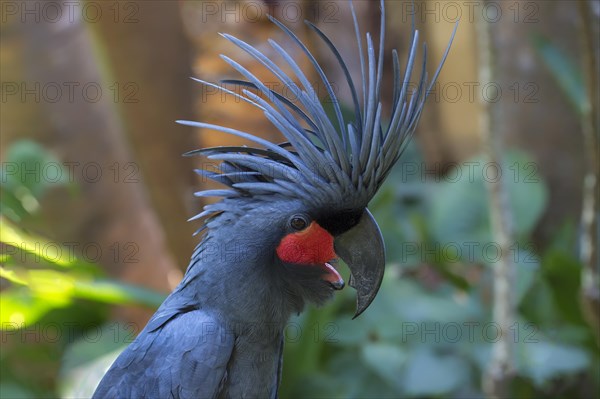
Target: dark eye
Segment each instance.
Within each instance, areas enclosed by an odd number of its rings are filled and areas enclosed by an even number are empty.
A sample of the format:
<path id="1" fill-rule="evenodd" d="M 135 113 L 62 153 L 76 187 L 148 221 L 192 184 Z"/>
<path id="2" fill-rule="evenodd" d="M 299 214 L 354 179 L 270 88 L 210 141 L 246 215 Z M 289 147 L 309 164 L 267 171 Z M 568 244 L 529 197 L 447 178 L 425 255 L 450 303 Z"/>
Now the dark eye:
<path id="1" fill-rule="evenodd" d="M 295 230 L 300 231 L 304 229 L 308 226 L 308 221 L 306 217 L 302 215 L 294 215 L 290 220 L 290 226 Z"/>

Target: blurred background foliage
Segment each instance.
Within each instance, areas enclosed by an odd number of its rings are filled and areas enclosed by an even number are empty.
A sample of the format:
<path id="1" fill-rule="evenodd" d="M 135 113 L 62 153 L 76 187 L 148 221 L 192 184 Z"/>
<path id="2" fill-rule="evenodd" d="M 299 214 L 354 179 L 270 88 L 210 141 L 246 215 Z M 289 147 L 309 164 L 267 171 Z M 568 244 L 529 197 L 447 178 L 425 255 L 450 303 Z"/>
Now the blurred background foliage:
<path id="1" fill-rule="evenodd" d="M 311 308 L 289 321 L 281 397 L 366 398 L 429 397 L 484 397 L 483 381 L 500 328 L 494 317 L 493 271 L 499 262 L 486 185 L 500 170 L 514 220 L 514 237 L 509 256 L 516 271 L 510 299 L 517 310 L 508 334 L 513 345 L 514 370 L 508 390 L 508 397 L 595 398 L 600 388 L 598 318 L 597 191 L 592 191 L 592 230 L 580 216 L 587 199 L 585 179 L 597 174 L 597 160 L 588 154 L 598 148 L 597 80 L 589 78 L 597 71 L 599 2 L 544 1 L 503 3 L 501 18 L 491 23 L 498 85 L 503 94 L 490 104 L 503 110 L 495 128 L 505 148 L 499 168 L 488 166 L 477 120 L 482 109 L 465 90 L 478 81 L 474 22 L 466 10 L 448 61 L 415 139 L 370 206 L 386 239 L 388 262 L 384 284 L 371 308 L 353 321 L 354 293 L 348 288 L 322 309 Z M 24 14 L 19 2 L 3 4 L 0 58 L 2 68 L 0 242 L 1 398 L 88 397 L 105 370 L 124 346 L 131 342 L 155 309 L 180 280 L 197 239 L 191 235 L 198 224 L 184 222 L 202 207 L 190 194 L 207 183 L 192 175 L 193 168 L 210 167 L 206 161 L 180 157 L 183 152 L 199 147 L 234 143 L 231 138 L 174 125 L 174 119 L 198 119 L 261 132 L 269 139 L 278 139 L 272 127 L 246 107 L 195 85 L 189 75 L 213 81 L 230 76 L 217 54 L 235 51 L 216 36 L 219 30 L 233 33 L 252 43 L 270 37 L 283 40 L 258 10 L 268 10 L 293 27 L 326 61 L 331 62 L 297 18 L 283 12 L 291 5 L 332 35 L 335 43 L 343 43 L 350 20 L 346 2 L 201 2 L 77 2 L 82 12 L 55 20 L 41 2 L 28 2 L 33 14 Z M 416 2 L 416 10 L 431 9 L 433 14 L 415 14 L 435 64 L 455 22 L 441 1 Z M 358 15 L 371 32 L 377 30 L 378 8 L 358 0 Z M 406 21 L 407 2 L 388 1 L 389 20 Z M 389 26 L 390 38 L 407 37 L 408 23 Z M 453 84 L 464 89 L 457 101 L 445 89 Z M 591 259 L 581 256 L 585 239 L 592 243 Z M 342 44 L 340 50 L 347 58 L 355 49 Z M 404 40 L 389 40 L 403 52 Z M 86 87 L 101 90 L 95 97 Z M 57 86 L 61 97 L 52 97 Z"/>

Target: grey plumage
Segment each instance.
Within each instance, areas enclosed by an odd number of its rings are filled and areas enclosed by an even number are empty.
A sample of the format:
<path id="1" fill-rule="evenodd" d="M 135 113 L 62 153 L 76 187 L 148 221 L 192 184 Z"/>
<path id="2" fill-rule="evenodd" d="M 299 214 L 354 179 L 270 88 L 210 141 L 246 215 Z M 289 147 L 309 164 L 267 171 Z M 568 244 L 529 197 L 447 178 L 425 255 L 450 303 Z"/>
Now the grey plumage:
<path id="1" fill-rule="evenodd" d="M 369 33 L 363 42 L 354 9 L 352 13 L 357 44 L 358 62 L 361 66 L 360 97 L 346 64 L 327 36 L 311 23 L 306 23 L 330 50 L 343 72 L 351 93 L 355 116 L 351 121 L 345 120 L 337 97 L 324 71 L 305 45 L 283 23 L 271 18 L 309 60 L 325 87 L 333 105 L 333 121 L 327 114 L 310 82 L 291 55 L 274 40 L 268 41 L 280 59 L 280 65 L 254 47 L 230 35 L 222 35 L 259 62 L 295 95 L 293 99 L 271 90 L 245 67 L 227 56 L 221 57 L 244 78 L 224 81 L 241 88 L 240 94 L 221 86 L 195 79 L 254 105 L 287 138 L 287 143 L 275 144 L 246 132 L 201 122 L 178 121 L 185 125 L 211 129 L 250 140 L 256 147 L 237 146 L 217 147 L 191 151 L 187 155 L 201 154 L 222 162 L 218 171 L 198 170 L 200 174 L 229 188 L 200 191 L 195 195 L 223 197 L 219 202 L 205 206 L 203 211 L 191 219 L 205 219 L 198 233 L 205 233 L 193 256 L 183 281 L 161 306 L 134 342 L 120 355 L 99 385 L 93 398 L 183 398 L 276 397 L 282 368 L 283 329 L 290 315 L 302 311 L 305 302 L 322 303 L 337 289 L 322 279 L 324 268 L 285 262 L 273 253 L 285 236 L 290 235 L 290 215 L 306 215 L 323 226 L 337 239 L 355 226 L 370 224 L 370 234 L 379 230 L 365 208 L 400 156 L 415 129 L 429 90 L 437 78 L 450 46 L 429 83 L 424 55 L 418 86 L 409 93 L 408 84 L 415 64 L 419 35 L 414 29 L 408 59 L 402 74 L 397 52 L 393 51 L 393 93 L 390 125 L 383 128 L 381 95 L 385 22 L 384 4 L 381 0 L 381 31 L 377 56 Z M 370 274 L 368 269 L 358 269 L 356 276 L 371 280 L 369 287 L 358 291 L 360 312 L 373 300 L 384 272 Z M 354 251 L 343 251 L 363 260 L 373 258 Z M 373 254 L 383 254 L 383 243 L 380 237 Z M 290 77 L 283 70 L 284 63 L 292 72 Z M 344 242 L 353 242 L 346 234 Z"/>
<path id="2" fill-rule="evenodd" d="M 174 315 L 168 322 L 161 323 L 153 328 L 151 324 L 145 329 L 142 336 L 146 339 L 136 339 L 125 352 L 128 355 L 119 357 L 105 376 L 104 381 L 94 394 L 94 398 L 210 398 L 222 387 L 223 380 L 226 375 L 226 367 L 234 347 L 233 336 L 225 331 L 217 318 L 199 309 Z M 184 383 L 187 381 L 202 381 L 202 384 Z"/>

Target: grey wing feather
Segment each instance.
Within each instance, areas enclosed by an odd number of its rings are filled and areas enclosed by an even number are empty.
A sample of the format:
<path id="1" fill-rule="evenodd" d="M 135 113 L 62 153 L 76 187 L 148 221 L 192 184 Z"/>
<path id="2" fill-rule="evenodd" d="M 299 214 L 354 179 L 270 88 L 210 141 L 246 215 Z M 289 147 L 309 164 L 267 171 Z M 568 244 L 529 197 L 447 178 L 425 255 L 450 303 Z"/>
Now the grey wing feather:
<path id="1" fill-rule="evenodd" d="M 146 328 L 128 348 L 118 357 L 104 377 L 93 395 L 93 399 L 124 398 L 168 398 L 183 399 L 192 398 L 196 399 L 217 397 L 222 387 L 226 374 L 227 365 L 234 347 L 234 337 L 229 333 L 221 322 L 201 310 L 196 310 L 178 315 L 168 320 L 160 328 L 152 329 Z"/>

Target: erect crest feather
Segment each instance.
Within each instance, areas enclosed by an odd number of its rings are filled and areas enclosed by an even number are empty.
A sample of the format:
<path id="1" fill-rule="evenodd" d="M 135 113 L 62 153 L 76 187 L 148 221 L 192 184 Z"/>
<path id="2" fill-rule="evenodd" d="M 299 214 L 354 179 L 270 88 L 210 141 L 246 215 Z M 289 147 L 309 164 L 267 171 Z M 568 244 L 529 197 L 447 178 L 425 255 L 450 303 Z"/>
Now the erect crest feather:
<path id="1" fill-rule="evenodd" d="M 219 131 L 246 139 L 257 147 L 238 146 L 216 147 L 191 151 L 185 155 L 202 154 L 213 160 L 223 161 L 218 171 L 198 171 L 206 177 L 231 188 L 227 190 L 209 190 L 198 192 L 197 196 L 219 196 L 231 199 L 267 195 L 278 195 L 302 200 L 315 207 L 325 204 L 334 204 L 344 209 L 365 207 L 375 194 L 402 153 L 414 132 L 429 91 L 435 82 L 446 58 L 456 31 L 456 26 L 440 63 L 429 83 L 426 68 L 426 45 L 423 45 L 423 58 L 418 85 L 409 91 L 409 82 L 412 76 L 419 42 L 419 33 L 414 27 L 408 56 L 403 75 L 401 71 L 397 51 L 393 49 L 393 93 L 389 125 L 384 129 L 381 121 L 382 113 L 381 90 L 383 76 L 383 56 L 385 36 L 385 7 L 381 0 L 381 24 L 377 56 L 370 33 L 362 37 L 354 8 L 350 2 L 357 45 L 358 60 L 361 68 L 362 103 L 346 63 L 330 39 L 312 23 L 304 21 L 329 49 L 342 69 L 351 93 L 354 112 L 354 120 L 345 120 L 337 97 L 323 69 L 308 49 L 292 31 L 276 19 L 269 17 L 307 57 L 320 78 L 332 103 L 334 116 L 332 120 L 317 97 L 315 90 L 292 56 L 274 40 L 267 41 L 281 59 L 279 64 L 266 56 L 253 46 L 228 34 L 221 35 L 268 69 L 295 97 L 287 97 L 270 89 L 244 66 L 222 54 L 223 59 L 243 76 L 244 80 L 227 80 L 222 82 L 236 85 L 242 92 L 237 93 L 219 85 L 195 79 L 200 82 L 223 91 L 251 104 L 263 113 L 288 141 L 279 145 L 246 132 L 222 126 L 192 121 L 177 121 L 185 125 Z M 213 204 L 206 207 L 199 217 L 224 210 L 226 206 Z M 284 65 L 292 71 L 291 75 L 286 74 L 280 65 Z"/>

